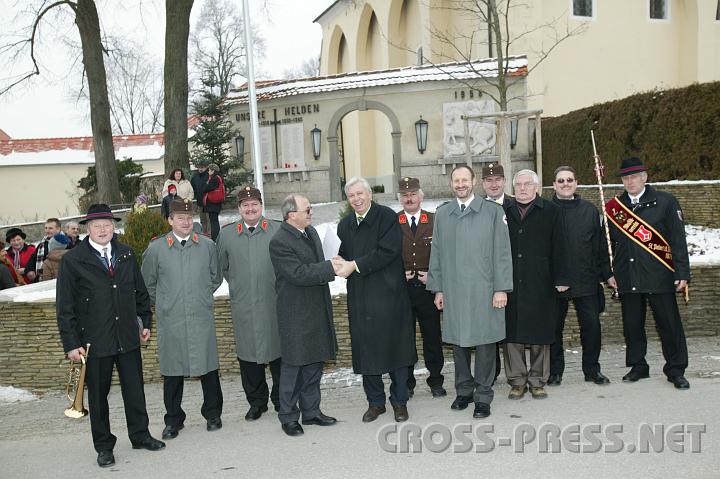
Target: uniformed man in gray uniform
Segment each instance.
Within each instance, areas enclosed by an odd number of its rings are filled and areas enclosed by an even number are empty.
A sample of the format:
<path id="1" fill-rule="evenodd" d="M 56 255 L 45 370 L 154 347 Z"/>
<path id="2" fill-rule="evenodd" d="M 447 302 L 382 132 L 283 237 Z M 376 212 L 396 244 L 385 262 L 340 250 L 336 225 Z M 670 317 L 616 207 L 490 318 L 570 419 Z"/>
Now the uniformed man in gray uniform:
<path id="1" fill-rule="evenodd" d="M 165 427 L 162 434 L 163 439 L 174 439 L 183 427 L 186 415 L 181 406 L 185 377 L 200 377 L 203 391 L 203 404 L 200 411 L 207 421 L 207 431 L 213 431 L 222 428 L 221 418 L 223 399 L 218 372 L 219 365 L 213 303 L 213 293 L 222 283 L 216 247 L 212 240 L 193 231 L 193 205 L 191 200 L 176 200 L 171 203 L 169 221 L 172 231 L 152 241 L 144 254 L 141 271 L 157 315 L 158 350 L 161 373 L 164 377 Z"/>

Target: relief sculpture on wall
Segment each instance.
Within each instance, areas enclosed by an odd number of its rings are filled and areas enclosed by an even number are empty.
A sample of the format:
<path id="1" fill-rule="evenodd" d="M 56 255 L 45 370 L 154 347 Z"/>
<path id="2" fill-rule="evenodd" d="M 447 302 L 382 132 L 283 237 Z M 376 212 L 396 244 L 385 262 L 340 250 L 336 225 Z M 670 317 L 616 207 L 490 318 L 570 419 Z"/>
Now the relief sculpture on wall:
<path id="1" fill-rule="evenodd" d="M 469 138 L 466 140 L 464 126 L 461 116 L 472 116 L 493 113 L 495 109 L 495 103 L 490 100 L 471 101 L 443 103 L 443 152 L 445 157 L 465 155 L 466 141 L 473 156 L 488 155 L 494 154 L 494 148 L 496 141 L 496 130 L 495 121 L 491 119 L 480 121 L 472 121 L 468 122 Z"/>

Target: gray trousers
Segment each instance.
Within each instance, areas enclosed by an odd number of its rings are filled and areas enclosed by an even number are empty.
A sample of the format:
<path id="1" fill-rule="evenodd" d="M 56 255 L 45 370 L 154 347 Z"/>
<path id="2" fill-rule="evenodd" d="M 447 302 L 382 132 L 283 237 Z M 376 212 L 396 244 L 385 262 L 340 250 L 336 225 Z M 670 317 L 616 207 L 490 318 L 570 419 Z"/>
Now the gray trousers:
<path id="1" fill-rule="evenodd" d="M 279 385 L 279 407 L 278 418 L 282 424 L 299 420 L 301 411 L 304 419 L 310 419 L 319 415 L 321 398 L 320 383 L 323 367 L 323 361 L 301 366 L 288 365 L 282 362 Z"/>
<path id="2" fill-rule="evenodd" d="M 505 343 L 503 350 L 505 365 L 505 369 L 508 382 L 511 386 L 523 386 L 527 384 L 531 387 L 544 387 L 548 379 L 550 368 L 550 345 L 543 344 L 537 345 L 528 345 L 530 350 L 530 363 L 529 371 L 526 361 L 525 349 L 526 345 L 521 343 Z"/>
<path id="3" fill-rule="evenodd" d="M 453 353 L 455 365 L 455 385 L 457 396 L 472 397 L 474 402 L 491 403 L 494 396 L 492 385 L 494 380 L 496 367 L 496 344 L 492 343 L 468 348 L 453 345 Z M 471 372 L 470 365 L 472 348 L 475 352 L 474 376 Z"/>

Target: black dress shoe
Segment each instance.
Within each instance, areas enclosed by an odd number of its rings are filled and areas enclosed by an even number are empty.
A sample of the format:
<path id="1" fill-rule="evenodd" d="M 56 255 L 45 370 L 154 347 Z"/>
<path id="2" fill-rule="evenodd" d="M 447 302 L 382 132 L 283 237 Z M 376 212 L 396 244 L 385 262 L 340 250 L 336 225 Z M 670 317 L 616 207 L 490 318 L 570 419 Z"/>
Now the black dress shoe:
<path id="1" fill-rule="evenodd" d="M 296 421 L 286 423 L 282 424 L 282 430 L 289 436 L 293 437 L 303 435 L 304 431 L 300 424 Z"/>
<path id="2" fill-rule="evenodd" d="M 245 416 L 245 421 L 252 421 L 256 420 L 260 418 L 264 412 L 268 411 L 267 405 L 263 406 L 251 406 Z"/>
<path id="3" fill-rule="evenodd" d="M 474 401 L 472 397 L 464 396 L 457 396 L 451 405 L 451 410 L 462 410 L 466 409 L 469 404 Z"/>
<path id="4" fill-rule="evenodd" d="M 182 425 L 177 426 L 167 425 L 162 432 L 162 439 L 166 440 L 169 439 L 173 439 L 177 437 L 179 433 L 180 430 L 184 428 L 184 425 L 180 424 Z"/>
<path id="5" fill-rule="evenodd" d="M 365 422 L 371 422 L 377 420 L 378 416 L 386 412 L 386 408 L 383 404 L 383 406 L 369 406 L 367 411 L 363 414 L 362 421 Z"/>
<path id="6" fill-rule="evenodd" d="M 213 431 L 218 430 L 222 428 L 222 422 L 220 416 L 213 418 L 207 420 L 207 431 Z"/>
<path id="7" fill-rule="evenodd" d="M 408 420 L 409 416 L 406 405 L 393 405 L 394 415 L 395 421 L 398 422 L 403 422 Z"/>
<path id="8" fill-rule="evenodd" d="M 486 403 L 480 402 L 476 402 L 474 411 L 473 418 L 480 419 L 488 417 L 490 414 L 490 405 Z"/>
<path id="9" fill-rule="evenodd" d="M 610 383 L 610 380 L 600 372 L 599 372 L 591 374 L 585 375 L 585 378 L 584 378 L 586 382 L 592 382 L 597 385 L 606 385 Z"/>
<path id="10" fill-rule="evenodd" d="M 408 389 L 408 398 L 410 398 L 410 399 L 414 397 L 414 388 L 410 389 Z"/>
<path id="11" fill-rule="evenodd" d="M 104 450 L 99 452 L 97 458 L 97 462 L 100 467 L 109 467 L 115 465 L 115 459 L 112 450 Z"/>
<path id="12" fill-rule="evenodd" d="M 279 412 L 280 410 L 280 405 L 278 404 L 274 404 L 274 408 L 275 412 Z"/>
<path id="13" fill-rule="evenodd" d="M 144 449 L 152 451 L 156 451 L 165 448 L 165 443 L 156 439 L 151 436 L 149 436 L 143 440 L 139 442 L 132 442 L 132 449 Z"/>
<path id="14" fill-rule="evenodd" d="M 690 384 L 689 383 L 685 377 L 681 375 L 677 376 L 672 376 L 667 378 L 667 380 L 673 384 L 675 388 L 685 390 L 690 388 Z"/>
<path id="15" fill-rule="evenodd" d="M 318 415 L 312 418 L 302 420 L 302 424 L 306 425 L 330 426 L 336 424 L 337 421 L 336 418 L 328 416 L 320 412 Z"/>
<path id="16" fill-rule="evenodd" d="M 649 370 L 644 368 L 639 368 L 633 367 L 622 379 L 623 382 L 635 382 L 640 379 L 649 378 Z"/>
<path id="17" fill-rule="evenodd" d="M 441 386 L 437 386 L 432 388 L 431 387 L 431 391 L 432 397 L 438 398 L 436 397 L 443 397 L 447 395 L 447 391 Z"/>
<path id="18" fill-rule="evenodd" d="M 562 380 L 562 375 L 560 374 L 550 374 L 549 376 L 546 384 L 550 386 L 556 386 L 561 384 Z"/>

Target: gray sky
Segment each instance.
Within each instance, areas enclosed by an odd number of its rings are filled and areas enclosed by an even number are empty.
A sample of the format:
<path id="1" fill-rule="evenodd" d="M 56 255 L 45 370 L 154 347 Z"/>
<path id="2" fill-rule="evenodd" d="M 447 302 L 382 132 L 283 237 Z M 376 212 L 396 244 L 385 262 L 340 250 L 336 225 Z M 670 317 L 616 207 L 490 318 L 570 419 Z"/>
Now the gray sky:
<path id="1" fill-rule="evenodd" d="M 43 75 L 7 95 L 0 96 L 0 128 L 14 138 L 81 136 L 91 136 L 89 115 L 84 106 L 75 104 L 70 87 L 79 83 L 77 78 L 67 76 L 67 64 L 74 60 L 67 55 L 67 47 L 52 44 L 38 52 Z M 272 78 L 278 78 L 284 69 L 299 65 L 303 60 L 320 54 L 321 40 L 321 27 L 311 21 L 331 4 L 331 0 L 267 0 L 270 13 L 269 18 L 265 12 L 253 12 L 252 23 L 260 25 L 266 41 L 266 56 L 261 68 Z M 143 44 L 162 64 L 164 35 L 164 0 L 96 0 L 103 28 L 117 35 L 126 35 Z M 11 0 L 0 0 L 0 32 L 17 26 L 12 24 L 15 14 L 23 5 L 25 1 Z M 203 0 L 195 0 L 191 21 L 191 29 L 201 8 Z M 51 35 L 52 26 L 43 26 L 41 34 Z M 69 29 L 69 35 L 79 41 L 76 31 Z M 259 4 L 258 0 L 248 0 L 251 6 Z M 236 0 L 240 8 L 242 1 Z"/>

